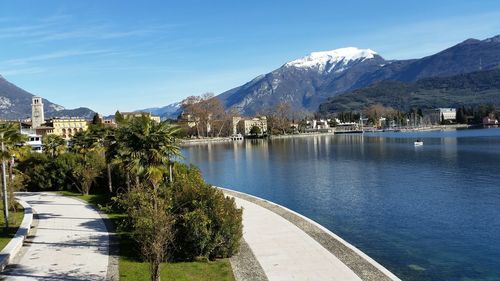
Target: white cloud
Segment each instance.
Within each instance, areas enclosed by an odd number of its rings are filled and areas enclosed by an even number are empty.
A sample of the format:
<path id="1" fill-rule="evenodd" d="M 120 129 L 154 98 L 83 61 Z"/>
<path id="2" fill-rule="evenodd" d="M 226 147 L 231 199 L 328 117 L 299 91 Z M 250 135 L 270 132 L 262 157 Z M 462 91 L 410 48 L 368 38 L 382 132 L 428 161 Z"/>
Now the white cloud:
<path id="1" fill-rule="evenodd" d="M 110 50 L 64 50 L 60 51 L 43 54 L 33 56 L 21 58 L 8 60 L 3 62 L 3 64 L 14 65 L 24 65 L 35 62 L 42 61 L 58 59 L 70 57 L 89 55 L 101 54 L 105 54 L 110 52 Z"/>
<path id="2" fill-rule="evenodd" d="M 33 67 L 29 68 L 21 68 L 15 69 L 17 68 L 7 69 L 0 69 L 0 74 L 6 76 L 28 75 L 36 74 L 45 72 L 47 70 L 44 68 L 36 67 Z"/>

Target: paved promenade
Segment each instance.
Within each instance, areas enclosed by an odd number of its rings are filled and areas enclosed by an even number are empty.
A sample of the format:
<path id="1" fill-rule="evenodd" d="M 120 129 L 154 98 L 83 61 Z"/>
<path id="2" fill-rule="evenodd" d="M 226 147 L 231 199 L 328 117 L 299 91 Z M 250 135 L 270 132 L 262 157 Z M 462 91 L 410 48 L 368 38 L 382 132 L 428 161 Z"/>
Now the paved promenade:
<path id="1" fill-rule="evenodd" d="M 243 208 L 243 232 L 244 242 L 239 256 L 231 259 L 237 281 L 256 280 L 284 281 L 291 280 L 336 280 L 340 281 L 361 280 L 399 280 L 399 279 L 358 250 L 323 230 L 306 219 L 296 214 L 269 202 L 257 198 L 227 190 L 223 190 L 228 195 L 234 197 L 237 205 Z"/>
<path id="2" fill-rule="evenodd" d="M 38 219 L 34 237 L 27 239 L 19 256 L 2 274 L 1 280 L 105 280 L 108 272 L 109 252 L 109 234 L 103 221 L 98 212 L 79 200 L 51 193 L 20 193 L 18 197 L 30 204 Z"/>

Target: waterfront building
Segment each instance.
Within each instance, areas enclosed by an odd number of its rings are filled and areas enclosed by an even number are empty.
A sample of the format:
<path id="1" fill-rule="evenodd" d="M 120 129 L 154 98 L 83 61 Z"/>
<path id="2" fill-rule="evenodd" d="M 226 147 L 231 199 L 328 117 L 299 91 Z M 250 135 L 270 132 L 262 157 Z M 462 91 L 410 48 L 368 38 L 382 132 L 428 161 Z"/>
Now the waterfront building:
<path id="1" fill-rule="evenodd" d="M 266 135 L 268 130 L 267 123 L 267 117 L 265 116 L 260 116 L 252 118 L 233 117 L 232 124 L 233 122 L 233 134 L 237 134 L 240 133 L 244 135 L 245 136 L 251 136 L 250 132 L 253 127 L 258 127 L 263 135 Z"/>
<path id="2" fill-rule="evenodd" d="M 41 126 L 45 123 L 44 113 L 43 100 L 41 97 L 35 96 L 32 99 L 32 116 L 31 120 L 32 124 L 32 128 L 37 128 Z"/>
<path id="3" fill-rule="evenodd" d="M 456 122 L 456 109 L 454 108 L 438 108 L 434 109 L 428 109 L 423 111 L 423 117 L 425 120 L 430 122 L 430 124 L 440 124 L 444 122 L 447 122 L 452 123 Z"/>
<path id="4" fill-rule="evenodd" d="M 196 126 L 197 119 L 192 116 L 192 115 L 185 112 L 183 112 L 178 116 L 177 121 L 177 123 L 180 125 L 185 125 L 190 128 L 192 128 Z M 200 119 L 198 118 L 197 118 L 198 120 Z"/>
<path id="5" fill-rule="evenodd" d="M 492 126 L 500 124 L 493 114 L 489 114 L 488 116 L 484 117 L 482 121 L 483 125 L 488 126 Z"/>
<path id="6" fill-rule="evenodd" d="M 380 129 L 381 128 L 385 128 L 386 126 L 387 120 L 388 119 L 384 117 L 380 117 L 377 122 L 376 127 Z"/>
<path id="7" fill-rule="evenodd" d="M 247 119 L 243 120 L 244 128 L 244 133 L 246 136 L 250 135 L 250 132 L 253 127 L 259 127 L 261 132 L 263 135 L 267 134 L 267 117 L 265 116 L 261 116 L 259 117 L 255 117 L 251 119 Z"/>
<path id="8" fill-rule="evenodd" d="M 332 132 L 333 130 L 330 125 L 331 120 L 329 119 L 318 119 L 320 120 L 313 119 L 315 120 L 307 120 L 306 123 L 306 127 L 305 131 L 308 132 Z"/>
<path id="9" fill-rule="evenodd" d="M 361 132 L 360 123 L 354 122 L 341 122 L 339 119 L 335 118 L 336 122 L 335 133 L 352 132 Z"/>

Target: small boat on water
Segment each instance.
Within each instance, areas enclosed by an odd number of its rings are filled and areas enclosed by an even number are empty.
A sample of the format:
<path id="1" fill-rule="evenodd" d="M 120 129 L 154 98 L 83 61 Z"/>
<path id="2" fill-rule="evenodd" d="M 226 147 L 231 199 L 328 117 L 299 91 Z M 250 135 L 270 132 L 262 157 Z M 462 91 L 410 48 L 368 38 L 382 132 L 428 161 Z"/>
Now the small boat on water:
<path id="1" fill-rule="evenodd" d="M 418 140 L 414 142 L 414 146 L 423 146 L 423 141 L 419 140 Z"/>
<path id="2" fill-rule="evenodd" d="M 235 141 L 239 141 L 244 139 L 242 135 L 243 134 L 234 134 L 230 137 L 231 139 L 231 140 Z"/>

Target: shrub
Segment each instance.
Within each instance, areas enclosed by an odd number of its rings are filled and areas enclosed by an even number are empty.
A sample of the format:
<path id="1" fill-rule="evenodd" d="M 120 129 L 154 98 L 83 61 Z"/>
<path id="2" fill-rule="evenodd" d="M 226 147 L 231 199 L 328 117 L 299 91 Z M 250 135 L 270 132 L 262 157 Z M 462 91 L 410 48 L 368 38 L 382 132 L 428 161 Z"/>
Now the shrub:
<path id="1" fill-rule="evenodd" d="M 54 158 L 50 158 L 45 154 L 34 153 L 25 160 L 19 163 L 18 168 L 26 177 L 26 189 L 30 191 L 59 190 L 67 189 L 70 190 L 75 190 L 75 184 L 77 180 L 72 172 L 81 158 L 81 156 L 73 153 L 64 153 Z"/>
<path id="2" fill-rule="evenodd" d="M 128 212 L 132 234 L 140 249 L 141 254 L 150 264 L 150 268 L 151 280 L 160 280 L 161 264 L 165 259 L 167 247 L 171 241 L 173 236 L 173 224 L 174 218 L 170 212 L 168 196 L 165 196 L 165 189 L 161 190 L 151 189 L 140 185 L 136 185 L 128 192 L 119 196 L 119 202 Z"/>
<path id="3" fill-rule="evenodd" d="M 33 154 L 25 160 L 20 162 L 18 166 L 19 170 L 26 176 L 26 188 L 30 191 L 37 191 L 41 190 L 50 189 L 54 185 L 53 181 L 55 177 L 54 172 L 50 164 L 48 157 L 44 154 Z"/>
<path id="4" fill-rule="evenodd" d="M 204 257 L 211 259 L 229 257 L 236 253 L 239 248 L 242 231 L 242 210 L 236 207 L 234 200 L 224 196 L 223 192 L 205 183 L 199 170 L 194 167 L 176 164 L 174 175 L 174 182 L 171 186 L 172 212 L 176 218 L 174 227 L 175 231 L 173 255 L 174 260 L 193 260 L 197 258 Z"/>

